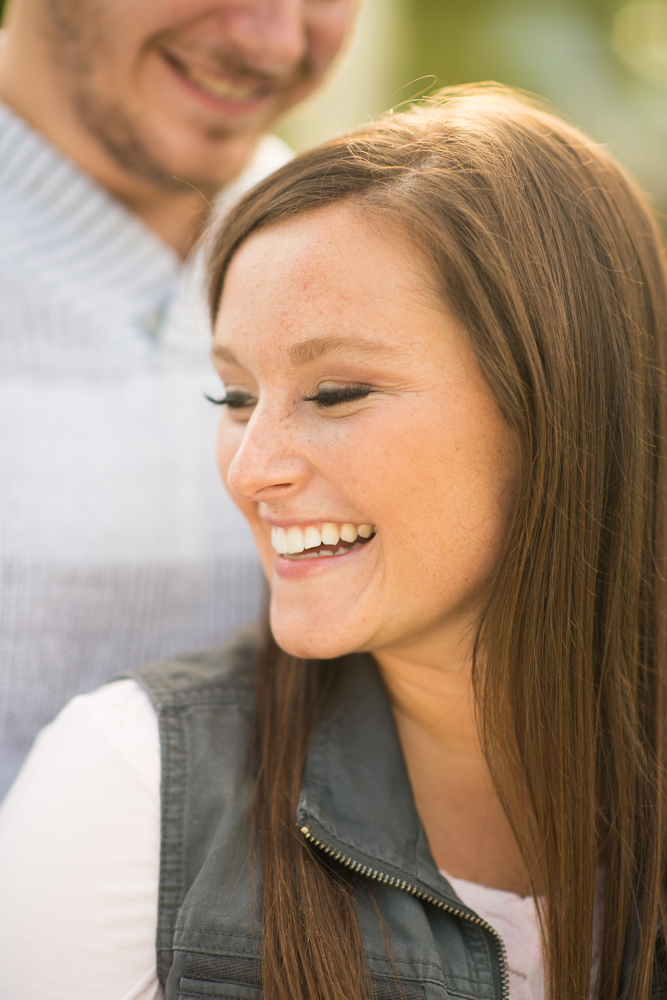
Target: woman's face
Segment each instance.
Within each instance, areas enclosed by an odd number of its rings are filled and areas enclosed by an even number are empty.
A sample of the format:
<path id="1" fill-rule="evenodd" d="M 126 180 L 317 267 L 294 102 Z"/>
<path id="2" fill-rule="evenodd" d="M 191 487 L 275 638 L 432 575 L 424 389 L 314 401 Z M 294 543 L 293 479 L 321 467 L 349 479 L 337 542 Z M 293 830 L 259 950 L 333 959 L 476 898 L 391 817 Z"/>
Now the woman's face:
<path id="1" fill-rule="evenodd" d="M 420 257 L 404 237 L 364 220 L 358 206 L 353 203 L 331 206 L 261 230 L 242 245 L 230 264 L 215 328 L 214 361 L 228 394 L 219 434 L 219 466 L 223 480 L 251 524 L 271 587 L 271 625 L 280 646 L 301 657 L 331 657 L 355 650 L 388 651 L 438 644 L 471 625 L 480 595 L 496 563 L 509 518 L 517 463 L 512 435 L 482 377 L 469 338 L 436 297 Z"/>

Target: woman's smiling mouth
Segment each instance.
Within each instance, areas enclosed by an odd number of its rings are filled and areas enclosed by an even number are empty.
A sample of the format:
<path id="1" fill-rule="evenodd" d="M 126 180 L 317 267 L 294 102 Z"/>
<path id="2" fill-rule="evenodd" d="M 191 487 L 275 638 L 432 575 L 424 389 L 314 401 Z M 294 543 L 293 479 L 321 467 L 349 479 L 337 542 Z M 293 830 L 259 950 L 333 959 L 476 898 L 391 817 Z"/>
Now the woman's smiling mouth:
<path id="1" fill-rule="evenodd" d="M 319 527 L 312 524 L 290 526 L 286 528 L 271 526 L 271 545 L 278 554 L 292 561 L 340 555 L 347 553 L 368 543 L 375 535 L 377 528 L 369 524 L 361 524 L 325 522 Z"/>

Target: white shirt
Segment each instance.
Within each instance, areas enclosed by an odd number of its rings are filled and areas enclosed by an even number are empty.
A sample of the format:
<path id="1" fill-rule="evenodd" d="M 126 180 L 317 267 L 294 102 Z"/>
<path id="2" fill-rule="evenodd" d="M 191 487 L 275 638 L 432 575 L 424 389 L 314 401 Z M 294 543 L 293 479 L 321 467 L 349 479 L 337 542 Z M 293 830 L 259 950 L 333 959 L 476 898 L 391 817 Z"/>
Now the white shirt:
<path id="1" fill-rule="evenodd" d="M 70 698 L 146 661 L 219 644 L 244 621 L 257 617 L 263 598 L 262 578 L 251 532 L 220 484 L 215 463 L 216 408 L 203 399 L 203 391 L 220 392 L 208 359 L 210 328 L 201 290 L 201 266 L 197 260 L 183 268 L 173 251 L 127 209 L 7 107 L 0 105 L 0 799 L 38 732 Z M 288 159 L 288 149 L 276 138 L 266 138 L 248 171 L 224 193 L 223 204 Z"/>
<path id="2" fill-rule="evenodd" d="M 450 883 L 461 900 L 487 922 L 500 936 L 505 946 L 510 987 L 510 1000 L 543 1000 L 544 994 L 543 970 L 541 956 L 541 938 L 535 903 L 532 896 L 521 897 L 513 893 L 484 886 L 454 877 L 443 871 L 443 875 Z"/>
<path id="3" fill-rule="evenodd" d="M 147 695 L 133 680 L 122 680 L 73 700 L 38 738 L 19 777 L 0 808 L 0 997 L 4 1000 L 149 1000 L 163 996 L 156 976 L 155 955 L 159 875 L 160 811 L 160 751 L 157 718 Z M 538 924 L 533 899 L 485 887 L 446 875 L 459 896 L 500 934 L 507 950 L 511 1000 L 542 1000 L 543 992 Z M 65 787 L 61 775 L 69 775 Z"/>

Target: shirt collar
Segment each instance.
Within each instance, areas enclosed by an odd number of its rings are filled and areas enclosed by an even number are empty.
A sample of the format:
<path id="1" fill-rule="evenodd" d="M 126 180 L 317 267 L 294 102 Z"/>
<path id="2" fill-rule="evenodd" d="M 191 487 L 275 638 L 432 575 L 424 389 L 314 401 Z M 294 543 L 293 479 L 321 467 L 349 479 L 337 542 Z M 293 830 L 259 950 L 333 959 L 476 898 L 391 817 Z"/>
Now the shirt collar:
<path id="1" fill-rule="evenodd" d="M 55 288 L 62 277 L 62 288 L 81 293 L 81 302 L 92 301 L 118 319 L 142 319 L 163 307 L 180 270 L 178 255 L 127 208 L 7 106 L 0 104 L 0 215 L 5 246 L 10 246 L 15 264 L 49 271 Z"/>
<path id="2" fill-rule="evenodd" d="M 4 246 L 10 247 L 14 266 L 39 269 L 42 282 L 50 282 L 57 294 L 75 296 L 78 308 L 89 306 L 115 323 L 131 322 L 150 334 L 160 329 L 161 339 L 189 344 L 194 340 L 197 353 L 207 353 L 210 331 L 203 285 L 201 252 L 183 269 L 178 255 L 153 232 L 145 223 L 6 105 L 0 104 L 0 216 Z M 244 172 L 221 192 L 213 208 L 219 218 L 246 190 L 290 159 L 291 151 L 279 138 L 268 134 L 261 139 L 255 154 Z"/>

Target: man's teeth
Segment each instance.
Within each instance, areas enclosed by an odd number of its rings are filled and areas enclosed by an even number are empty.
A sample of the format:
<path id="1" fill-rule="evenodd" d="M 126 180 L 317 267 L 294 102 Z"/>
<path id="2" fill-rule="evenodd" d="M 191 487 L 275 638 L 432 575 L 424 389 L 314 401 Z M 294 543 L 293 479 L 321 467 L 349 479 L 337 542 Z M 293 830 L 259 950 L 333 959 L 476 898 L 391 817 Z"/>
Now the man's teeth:
<path id="1" fill-rule="evenodd" d="M 338 546 L 339 541 L 350 543 L 356 542 L 358 537 L 362 539 L 369 539 L 376 531 L 375 526 L 369 524 L 355 525 L 350 523 L 338 524 L 327 522 L 322 525 L 321 529 L 311 525 L 303 527 L 297 526 L 291 526 L 286 529 L 279 527 L 271 527 L 271 543 L 276 552 L 283 555 L 295 555 L 323 546 Z M 306 556 L 315 557 L 321 555 L 327 555 L 338 554 L 325 549 L 320 552 L 308 552 Z M 341 551 L 350 551 L 342 547 Z"/>
<path id="2" fill-rule="evenodd" d="M 197 68 L 190 66 L 181 65 L 181 69 L 186 76 L 200 87 L 204 89 L 216 97 L 234 100 L 250 100 L 258 96 L 258 87 L 256 83 L 252 86 L 248 84 L 244 85 L 236 84 L 211 75 Z"/>

